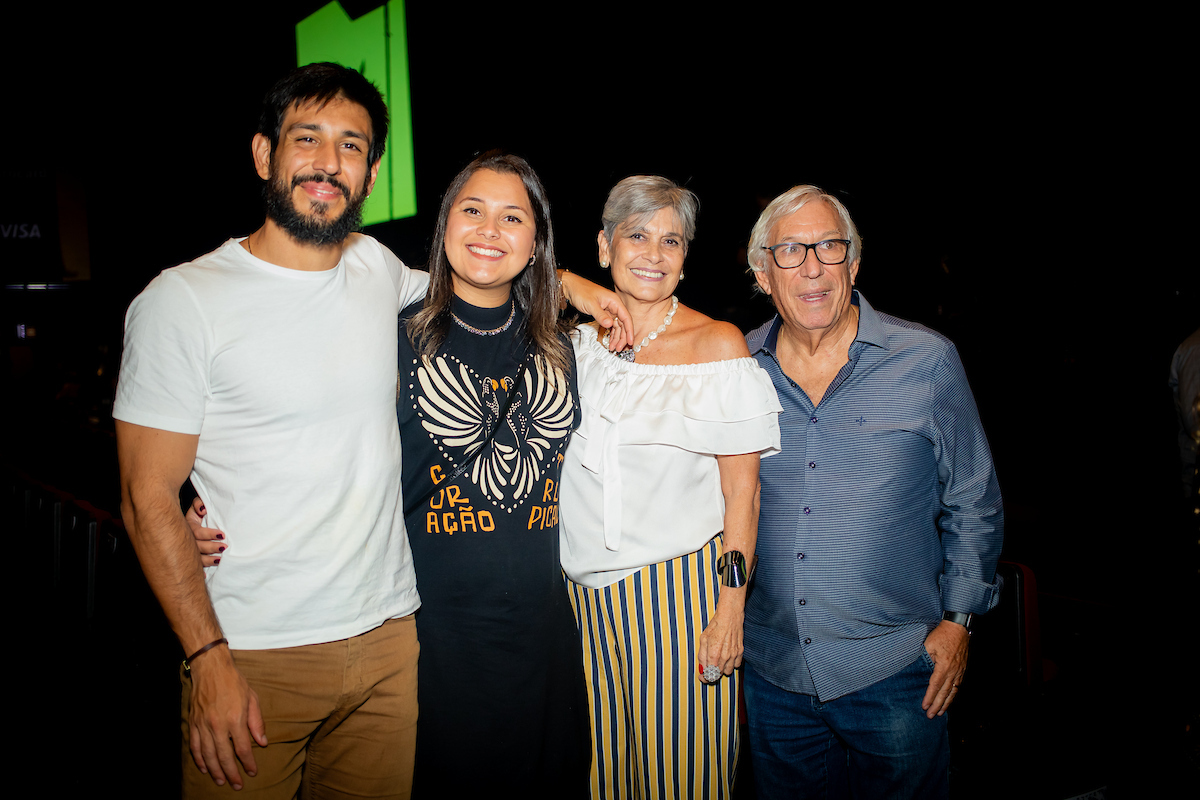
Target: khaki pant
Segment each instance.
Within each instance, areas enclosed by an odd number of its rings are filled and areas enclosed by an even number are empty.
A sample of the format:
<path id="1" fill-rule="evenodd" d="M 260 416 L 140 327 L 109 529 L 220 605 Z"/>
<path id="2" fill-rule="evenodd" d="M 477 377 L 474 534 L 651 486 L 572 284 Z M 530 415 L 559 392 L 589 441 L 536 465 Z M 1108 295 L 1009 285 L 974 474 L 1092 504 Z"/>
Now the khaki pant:
<path id="1" fill-rule="evenodd" d="M 313 645 L 267 650 L 232 650 L 233 660 L 259 698 L 269 744 L 266 748 L 254 747 L 258 776 L 246 777 L 239 797 L 317 800 L 324 798 L 408 798 L 411 794 L 417 718 L 417 667 L 419 648 L 412 614 L 349 639 Z M 231 797 L 235 794 L 230 785 L 218 786 L 197 768 L 190 752 L 188 715 L 191 682 L 182 676 L 183 792 L 184 798 Z"/>

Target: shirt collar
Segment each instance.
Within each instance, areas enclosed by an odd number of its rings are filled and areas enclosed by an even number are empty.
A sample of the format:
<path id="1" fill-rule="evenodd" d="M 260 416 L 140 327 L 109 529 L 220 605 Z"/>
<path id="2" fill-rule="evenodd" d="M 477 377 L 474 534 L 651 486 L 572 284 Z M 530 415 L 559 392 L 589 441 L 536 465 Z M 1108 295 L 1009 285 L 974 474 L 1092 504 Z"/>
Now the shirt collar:
<path id="1" fill-rule="evenodd" d="M 881 316 L 857 290 L 852 291 L 852 303 L 859 305 L 859 325 L 855 341 L 883 348 L 887 348 L 887 336 Z"/>
<path id="2" fill-rule="evenodd" d="M 859 306 L 859 321 L 855 342 L 886 348 L 887 344 L 887 337 L 880 314 L 876 312 L 867 300 L 858 290 L 852 290 L 851 304 Z M 780 316 L 776 314 L 760 344 L 752 350 L 752 355 L 760 350 L 765 351 L 774 357 L 776 353 L 778 335 L 782 322 Z"/>

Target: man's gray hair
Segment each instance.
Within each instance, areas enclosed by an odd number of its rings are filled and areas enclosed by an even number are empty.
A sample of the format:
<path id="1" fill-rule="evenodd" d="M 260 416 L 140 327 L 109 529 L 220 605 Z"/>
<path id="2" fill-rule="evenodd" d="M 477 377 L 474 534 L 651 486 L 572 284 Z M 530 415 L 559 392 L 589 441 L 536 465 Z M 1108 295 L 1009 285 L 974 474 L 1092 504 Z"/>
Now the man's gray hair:
<path id="1" fill-rule="evenodd" d="M 747 247 L 747 261 L 751 272 L 764 272 L 767 268 L 769 255 L 762 248 L 768 246 L 768 238 L 772 229 L 780 221 L 814 200 L 826 202 L 836 214 L 839 220 L 839 229 L 842 236 L 850 240 L 846 263 L 852 263 L 860 258 L 862 245 L 861 238 L 847 209 L 837 198 L 812 185 L 799 185 L 778 196 L 766 207 L 753 227 Z"/>
<path id="2" fill-rule="evenodd" d="M 666 208 L 672 209 L 682 229 L 679 233 L 684 237 L 683 245 L 685 254 L 690 241 L 694 238 L 697 212 L 699 203 L 694 193 L 666 178 L 658 176 L 636 175 L 625 178 L 613 187 L 604 206 L 602 220 L 605 237 L 611 246 L 617 228 L 628 222 L 634 225 L 642 224 L 660 210 Z"/>

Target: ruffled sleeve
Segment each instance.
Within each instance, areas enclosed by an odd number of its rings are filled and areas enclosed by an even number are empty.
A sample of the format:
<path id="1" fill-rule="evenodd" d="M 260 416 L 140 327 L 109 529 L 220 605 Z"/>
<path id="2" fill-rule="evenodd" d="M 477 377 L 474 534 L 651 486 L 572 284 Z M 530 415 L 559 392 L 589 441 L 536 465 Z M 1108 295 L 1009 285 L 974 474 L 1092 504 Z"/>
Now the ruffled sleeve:
<path id="1" fill-rule="evenodd" d="M 778 413 L 782 410 L 770 378 L 754 359 L 749 357 L 701 364 L 667 366 L 630 363 L 616 358 L 598 343 L 591 328 L 584 326 L 575 338 L 582 416 L 574 447 L 582 447 L 581 466 L 599 477 L 603 485 L 604 544 L 611 551 L 620 547 L 623 506 L 623 484 L 639 479 L 637 475 L 621 473 L 617 461 L 618 447 L 637 445 L 662 445 L 705 456 L 733 455 L 757 452 L 767 457 L 780 451 Z M 647 463 L 646 469 L 665 467 Z"/>

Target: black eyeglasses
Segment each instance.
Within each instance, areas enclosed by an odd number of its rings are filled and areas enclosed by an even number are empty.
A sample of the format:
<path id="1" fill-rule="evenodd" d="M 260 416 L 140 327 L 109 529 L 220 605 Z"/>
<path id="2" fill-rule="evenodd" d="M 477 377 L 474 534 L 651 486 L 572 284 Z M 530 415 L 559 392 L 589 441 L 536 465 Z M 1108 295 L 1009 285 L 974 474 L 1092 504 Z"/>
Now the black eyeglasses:
<path id="1" fill-rule="evenodd" d="M 795 242 L 787 242 L 760 249 L 770 251 L 777 266 L 782 269 L 791 269 L 801 266 L 807 258 L 809 250 L 813 250 L 820 264 L 829 266 L 844 263 L 847 259 L 850 240 L 838 239 L 829 239 L 810 244 Z"/>

